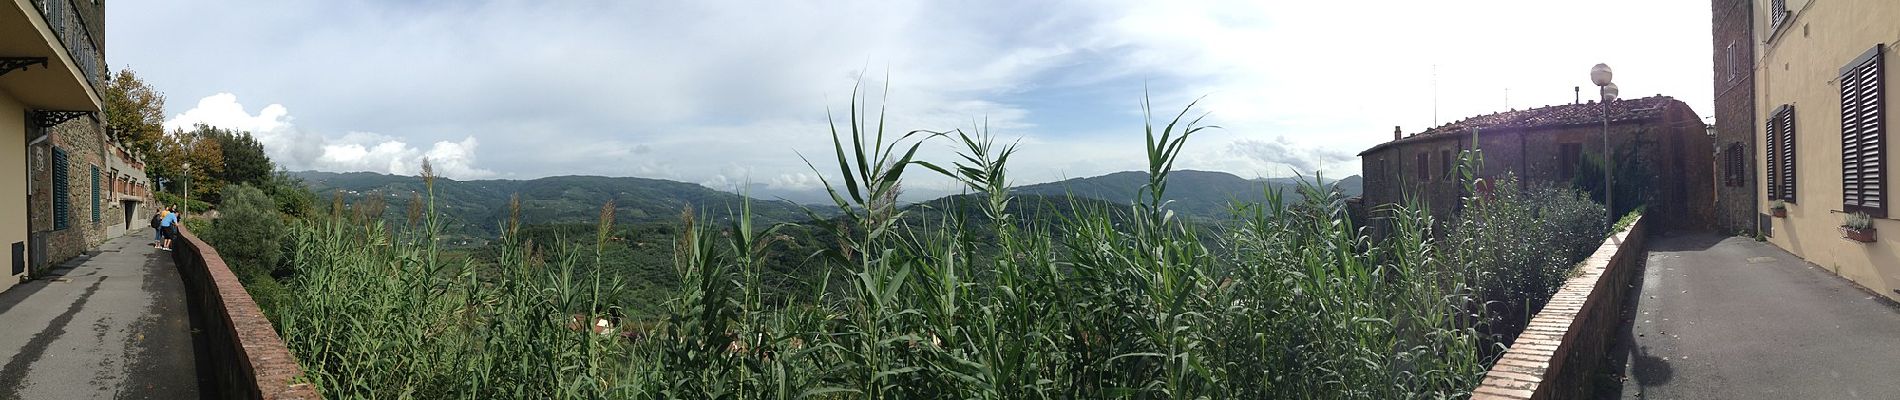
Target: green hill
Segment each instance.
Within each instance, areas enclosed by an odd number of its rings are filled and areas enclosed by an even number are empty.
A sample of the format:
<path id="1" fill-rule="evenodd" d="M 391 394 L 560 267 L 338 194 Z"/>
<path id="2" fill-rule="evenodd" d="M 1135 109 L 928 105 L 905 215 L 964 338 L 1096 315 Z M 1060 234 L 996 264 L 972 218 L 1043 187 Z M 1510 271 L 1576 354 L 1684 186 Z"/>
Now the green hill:
<path id="1" fill-rule="evenodd" d="M 596 222 L 601 206 L 610 200 L 615 201 L 615 223 L 628 225 L 651 222 L 674 221 L 687 206 L 716 219 L 723 219 L 740 207 L 745 197 L 691 183 L 647 178 L 585 176 L 558 176 L 528 180 L 477 180 L 461 181 L 443 178 L 436 181 L 436 208 L 448 219 L 449 231 L 480 238 L 494 237 L 499 232 L 500 222 L 508 218 L 510 197 L 519 193 L 522 209 L 522 223 L 527 224 Z M 424 189 L 422 179 L 412 176 L 398 176 L 364 172 L 342 173 L 306 171 L 291 173 L 324 198 L 339 192 L 348 203 L 357 204 L 372 195 L 382 196 L 387 206 L 384 215 L 392 222 L 405 220 L 407 203 Z M 810 219 L 798 205 L 784 201 L 752 199 L 753 211 L 759 223 L 796 222 Z"/>
<path id="2" fill-rule="evenodd" d="M 1170 173 L 1166 198 L 1171 201 L 1170 208 L 1186 216 L 1208 219 L 1222 219 L 1228 215 L 1230 202 L 1256 203 L 1265 201 L 1265 191 L 1269 189 L 1282 190 L 1289 196 L 1297 196 L 1298 178 L 1247 179 L 1224 172 L 1181 170 Z M 1077 178 L 1054 182 L 1023 186 L 1013 189 L 1017 194 L 1058 195 L 1069 194 L 1121 204 L 1131 203 L 1148 182 L 1147 172 L 1127 171 L 1086 178 Z M 1314 180 L 1307 178 L 1312 182 L 1332 185 L 1347 197 L 1362 193 L 1362 179 L 1355 175 L 1342 180 Z"/>

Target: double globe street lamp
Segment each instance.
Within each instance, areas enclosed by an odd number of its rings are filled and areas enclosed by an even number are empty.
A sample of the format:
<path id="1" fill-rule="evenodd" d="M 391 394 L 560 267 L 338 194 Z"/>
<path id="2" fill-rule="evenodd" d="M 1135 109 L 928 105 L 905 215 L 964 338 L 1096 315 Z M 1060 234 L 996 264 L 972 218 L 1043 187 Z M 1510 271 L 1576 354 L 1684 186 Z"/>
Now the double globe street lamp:
<path id="1" fill-rule="evenodd" d="M 1603 162 L 1602 168 L 1604 177 L 1603 193 L 1606 210 L 1606 223 L 1613 223 L 1616 217 L 1615 213 L 1612 193 L 1613 175 L 1611 147 L 1608 129 L 1609 123 L 1610 103 L 1618 97 L 1618 88 L 1612 81 L 1613 74 L 1611 69 L 1607 64 L 1599 63 L 1592 67 L 1590 74 L 1591 81 L 1600 88 L 1602 114 Z"/>

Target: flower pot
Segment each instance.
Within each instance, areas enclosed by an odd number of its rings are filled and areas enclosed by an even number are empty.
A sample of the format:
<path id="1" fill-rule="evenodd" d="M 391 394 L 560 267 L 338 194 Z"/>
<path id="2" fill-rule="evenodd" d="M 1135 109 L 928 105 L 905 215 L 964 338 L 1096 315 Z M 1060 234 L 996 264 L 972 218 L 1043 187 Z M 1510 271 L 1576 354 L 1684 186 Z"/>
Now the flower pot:
<path id="1" fill-rule="evenodd" d="M 1869 227 L 1865 229 L 1856 229 L 1843 226 L 1840 229 L 1844 237 L 1858 242 L 1869 243 L 1874 242 L 1877 238 L 1877 229 Z"/>
<path id="2" fill-rule="evenodd" d="M 1772 216 L 1778 218 L 1785 218 L 1787 215 L 1787 208 L 1772 208 L 1771 211 Z"/>

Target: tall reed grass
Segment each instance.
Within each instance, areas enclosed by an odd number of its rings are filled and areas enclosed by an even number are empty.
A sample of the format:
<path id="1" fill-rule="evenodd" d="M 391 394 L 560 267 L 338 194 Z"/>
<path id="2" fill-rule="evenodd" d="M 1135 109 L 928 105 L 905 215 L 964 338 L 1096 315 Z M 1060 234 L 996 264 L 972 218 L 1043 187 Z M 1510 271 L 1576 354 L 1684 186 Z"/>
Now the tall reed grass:
<path id="1" fill-rule="evenodd" d="M 754 226 L 747 207 L 728 225 L 711 227 L 697 210 L 682 212 L 673 265 L 682 283 L 654 320 L 620 321 L 605 335 L 587 326 L 616 314 L 606 299 L 623 286 L 600 271 L 599 249 L 608 245 L 612 206 L 604 207 L 594 249 L 544 248 L 520 240 L 518 218 L 509 219 L 495 270 L 439 260 L 432 174 L 424 170 L 429 191 L 415 202 L 410 227 L 386 228 L 379 218 L 354 216 L 341 204 L 292 228 L 292 262 L 300 267 L 277 323 L 314 384 L 329 398 L 653 398 L 793 399 L 1294 398 L 1460 398 L 1476 385 L 1488 363 L 1482 356 L 1483 273 L 1453 260 L 1430 231 L 1437 222 L 1416 206 L 1391 209 L 1392 234 L 1376 240 L 1350 222 L 1342 197 L 1327 187 L 1305 184 L 1295 193 L 1269 192 L 1266 203 L 1237 205 L 1231 227 L 1212 231 L 1174 217 L 1162 194 L 1189 138 L 1208 129 L 1188 106 L 1160 125 L 1151 117 L 1145 131 L 1149 181 L 1139 198 L 1124 208 L 1091 206 L 1059 219 L 1027 220 L 1011 214 L 1008 166 L 1018 147 L 1000 143 L 980 124 L 967 131 L 887 133 L 880 113 L 874 124 L 856 91 L 846 120 L 832 124 L 838 182 L 826 182 L 841 218 L 814 220 L 840 243 L 812 258 L 825 266 L 809 302 L 773 306 L 761 298 L 763 263 L 779 228 Z M 911 224 L 895 199 L 906 173 L 940 173 L 966 185 L 986 218 L 972 220 L 957 212 Z M 951 139 L 963 148 L 955 161 L 943 164 L 914 159 L 920 142 Z M 980 227 L 997 232 L 992 241 L 966 234 Z"/>

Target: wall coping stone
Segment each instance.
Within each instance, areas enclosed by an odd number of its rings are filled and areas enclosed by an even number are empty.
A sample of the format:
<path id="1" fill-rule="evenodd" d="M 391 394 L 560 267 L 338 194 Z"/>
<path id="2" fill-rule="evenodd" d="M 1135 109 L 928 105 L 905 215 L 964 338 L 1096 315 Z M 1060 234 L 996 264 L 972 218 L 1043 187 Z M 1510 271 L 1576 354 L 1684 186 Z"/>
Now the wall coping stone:
<path id="1" fill-rule="evenodd" d="M 215 296 L 207 301 L 218 306 L 203 310 L 205 317 L 219 319 L 223 326 L 207 326 L 211 329 L 229 328 L 229 335 L 212 337 L 227 337 L 236 343 L 223 343 L 213 340 L 211 346 L 229 346 L 240 354 L 237 360 L 213 358 L 213 364 L 235 363 L 239 365 L 218 365 L 222 369 L 234 369 L 248 373 L 248 381 L 239 383 L 256 390 L 248 395 L 237 393 L 223 393 L 228 398 L 257 398 L 275 400 L 322 399 L 311 384 L 302 380 L 303 374 L 297 360 L 251 296 L 214 248 L 197 237 L 179 224 L 180 237 L 174 243 L 174 260 L 196 254 L 203 259 L 204 273 L 215 293 L 200 293 L 200 295 Z M 190 250 L 178 249 L 179 240 Z M 180 262 L 181 269 L 188 265 Z"/>
<path id="2" fill-rule="evenodd" d="M 1637 264 L 1643 257 L 1647 216 L 1642 216 L 1627 229 L 1607 238 L 1592 255 L 1579 263 L 1576 275 L 1568 279 L 1546 304 L 1529 322 L 1524 330 L 1485 375 L 1480 386 L 1472 392 L 1472 399 L 1514 400 L 1575 398 L 1589 381 L 1621 321 L 1620 314 L 1625 295 Z"/>

